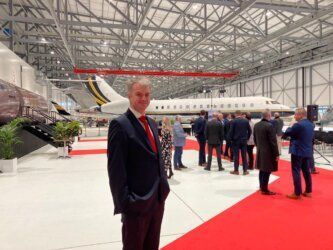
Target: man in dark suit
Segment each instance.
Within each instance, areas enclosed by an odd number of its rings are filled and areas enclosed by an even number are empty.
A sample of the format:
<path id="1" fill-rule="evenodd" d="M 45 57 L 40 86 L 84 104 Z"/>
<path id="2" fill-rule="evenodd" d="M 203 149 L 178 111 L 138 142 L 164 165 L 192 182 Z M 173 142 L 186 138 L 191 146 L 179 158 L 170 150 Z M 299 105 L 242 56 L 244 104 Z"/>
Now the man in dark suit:
<path id="1" fill-rule="evenodd" d="M 230 161 L 233 161 L 233 150 L 231 141 L 229 135 L 230 130 L 232 122 L 235 117 L 234 118 L 234 114 L 226 114 L 226 119 L 224 119 L 224 132 L 226 143 L 226 147 L 224 153 L 224 155 L 225 157 L 230 159 Z M 230 150 L 230 154 L 229 152 Z"/>
<path id="2" fill-rule="evenodd" d="M 229 133 L 229 138 L 231 141 L 233 149 L 234 165 L 234 171 L 229 172 L 235 175 L 239 175 L 239 170 L 238 172 L 239 164 L 239 150 L 241 150 L 242 160 L 243 164 L 243 175 L 246 175 L 250 173 L 247 170 L 248 166 L 247 161 L 247 142 L 250 137 L 251 133 L 252 133 L 250 125 L 247 119 L 242 118 L 242 114 L 240 110 L 237 110 L 235 113 L 236 118 L 232 121 Z"/>
<path id="3" fill-rule="evenodd" d="M 294 185 L 294 193 L 286 196 L 289 198 L 294 199 L 301 199 L 301 194 L 306 197 L 312 197 L 312 181 L 309 167 L 310 165 L 311 158 L 313 155 L 313 149 L 314 127 L 311 121 L 306 119 L 307 111 L 303 108 L 296 109 L 294 117 L 297 122 L 293 126 L 288 128 L 282 137 L 285 138 L 290 137 L 290 142 L 289 153 L 291 153 L 291 157 L 292 173 Z M 301 177 L 300 172 L 302 171 L 305 181 L 306 188 L 304 193 L 302 193 L 301 181 Z"/>
<path id="4" fill-rule="evenodd" d="M 281 137 L 282 139 L 283 132 L 282 130 L 284 125 L 284 121 L 280 118 L 280 114 L 277 112 L 275 113 L 274 114 L 274 120 L 271 122 L 273 122 L 273 126 L 275 130 L 277 139 L 278 147 L 279 150 L 279 154 L 281 154 L 282 142 Z"/>
<path id="5" fill-rule="evenodd" d="M 164 206 L 165 200 L 170 190 L 164 170 L 163 162 L 161 158 L 161 152 L 156 123 L 150 118 L 145 115 L 145 111 L 150 102 L 150 81 L 146 78 L 138 78 L 132 80 L 128 87 L 128 95 L 130 106 L 126 113 L 112 121 L 109 126 L 108 143 L 108 167 L 109 183 L 115 208 L 114 214 L 122 213 L 122 233 L 123 249 L 148 250 L 157 250 L 159 246 L 160 231 L 164 210 Z"/>
<path id="6" fill-rule="evenodd" d="M 276 134 L 274 128 L 269 121 L 270 121 L 271 117 L 271 113 L 268 109 L 262 113 L 262 120 L 254 125 L 254 141 L 257 148 L 256 161 L 256 168 L 259 169 L 259 177 L 260 189 L 263 195 L 272 195 L 277 194 L 268 189 L 269 178 L 272 171 L 277 171 L 278 167 L 279 152 L 278 150 Z"/>
<path id="7" fill-rule="evenodd" d="M 206 121 L 205 116 L 206 112 L 205 110 L 201 110 L 200 113 L 200 117 L 196 119 L 194 126 L 195 132 L 195 136 L 198 142 L 199 146 L 199 166 L 206 166 L 206 157 L 205 150 L 206 142 L 205 133 Z"/>
<path id="8" fill-rule="evenodd" d="M 221 156 L 221 145 L 223 138 L 224 133 L 222 124 L 218 119 L 218 113 L 214 111 L 213 115 L 213 119 L 207 123 L 207 125 L 205 131 L 205 136 L 207 140 L 208 146 L 208 165 L 204 169 L 210 172 L 212 160 L 212 156 L 213 148 L 215 148 L 217 154 L 218 170 L 221 171 L 225 169 L 222 167 Z"/>
<path id="9" fill-rule="evenodd" d="M 223 142 L 225 138 L 224 135 L 224 116 L 221 111 L 220 113 L 219 111 L 218 115 L 218 119 L 217 119 L 221 124 L 223 128 L 223 136 L 221 142 L 220 148 L 221 152 L 221 157 L 223 154 Z"/>

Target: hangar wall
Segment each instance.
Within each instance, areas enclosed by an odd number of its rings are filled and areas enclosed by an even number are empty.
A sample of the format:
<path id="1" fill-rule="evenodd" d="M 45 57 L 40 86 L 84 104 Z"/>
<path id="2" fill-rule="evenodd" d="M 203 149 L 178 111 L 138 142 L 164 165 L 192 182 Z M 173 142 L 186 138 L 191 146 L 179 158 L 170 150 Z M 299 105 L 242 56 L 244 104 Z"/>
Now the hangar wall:
<path id="1" fill-rule="evenodd" d="M 54 100 L 65 107 L 67 109 L 71 109 L 70 107 L 74 108 L 75 104 L 68 96 L 64 94 L 58 89 L 48 81 L 38 72 L 8 48 L 4 44 L 0 42 L 0 79 L 43 96 L 48 100 Z M 50 108 L 52 107 L 50 104 Z"/>
<path id="2" fill-rule="evenodd" d="M 214 89 L 212 93 L 212 97 L 222 97 L 223 95 L 227 97 L 254 96 L 264 96 L 269 97 L 291 107 L 305 106 L 311 104 L 316 104 L 322 106 L 328 106 L 333 105 L 333 58 L 323 63 L 314 63 L 313 65 L 299 66 L 292 69 L 287 69 L 282 72 L 267 74 L 263 76 L 252 77 L 250 80 L 241 81 L 229 86 L 225 86 L 226 92 L 224 95 L 219 93 L 218 89 Z M 204 93 L 200 94 L 194 94 L 187 97 L 194 98 L 210 98 L 211 93 Z"/>

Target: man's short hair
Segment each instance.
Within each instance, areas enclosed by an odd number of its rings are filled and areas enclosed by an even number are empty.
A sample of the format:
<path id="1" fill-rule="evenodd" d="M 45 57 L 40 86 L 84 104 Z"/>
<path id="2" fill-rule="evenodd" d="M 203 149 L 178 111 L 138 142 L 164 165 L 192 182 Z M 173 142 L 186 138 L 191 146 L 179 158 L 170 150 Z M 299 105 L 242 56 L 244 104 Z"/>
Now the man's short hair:
<path id="1" fill-rule="evenodd" d="M 203 116 L 207 113 L 206 112 L 205 110 L 201 110 L 200 113 L 201 116 Z"/>
<path id="2" fill-rule="evenodd" d="M 265 109 L 262 113 L 262 117 L 265 118 L 265 119 L 270 117 L 271 115 L 271 111 L 269 109 Z"/>
<path id="3" fill-rule="evenodd" d="M 127 85 L 127 93 L 130 93 L 132 90 L 134 84 L 138 84 L 148 86 L 150 89 L 151 87 L 151 82 L 149 78 L 145 77 L 141 77 L 143 76 L 140 77 L 136 77 L 132 79 L 131 78 Z"/>
<path id="4" fill-rule="evenodd" d="M 236 110 L 235 113 L 236 116 L 238 116 L 242 115 L 242 112 L 240 110 Z"/>
<path id="5" fill-rule="evenodd" d="M 280 116 L 279 112 L 275 112 L 274 115 L 275 118 L 278 118 Z"/>
<path id="6" fill-rule="evenodd" d="M 307 111 L 303 108 L 298 108 L 295 110 L 295 114 L 299 114 L 303 116 L 301 117 L 306 117 L 307 115 Z"/>
<path id="7" fill-rule="evenodd" d="M 248 111 L 245 115 L 248 120 L 251 120 L 252 118 L 250 111 L 249 113 Z"/>

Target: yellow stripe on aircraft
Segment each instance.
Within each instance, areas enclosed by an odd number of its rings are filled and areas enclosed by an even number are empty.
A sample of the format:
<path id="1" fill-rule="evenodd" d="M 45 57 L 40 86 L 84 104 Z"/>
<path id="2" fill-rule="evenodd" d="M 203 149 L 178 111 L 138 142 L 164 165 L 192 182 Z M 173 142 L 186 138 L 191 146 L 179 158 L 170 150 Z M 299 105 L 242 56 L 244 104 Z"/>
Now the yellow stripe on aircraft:
<path id="1" fill-rule="evenodd" d="M 99 99 L 95 97 L 95 100 L 97 104 L 101 105 L 106 104 L 100 100 Z"/>
<path id="2" fill-rule="evenodd" d="M 101 96 L 100 96 L 92 82 L 91 78 L 89 78 L 89 84 L 93 92 L 97 99 L 98 98 L 102 103 L 103 101 L 103 105 L 104 104 L 108 102 Z"/>

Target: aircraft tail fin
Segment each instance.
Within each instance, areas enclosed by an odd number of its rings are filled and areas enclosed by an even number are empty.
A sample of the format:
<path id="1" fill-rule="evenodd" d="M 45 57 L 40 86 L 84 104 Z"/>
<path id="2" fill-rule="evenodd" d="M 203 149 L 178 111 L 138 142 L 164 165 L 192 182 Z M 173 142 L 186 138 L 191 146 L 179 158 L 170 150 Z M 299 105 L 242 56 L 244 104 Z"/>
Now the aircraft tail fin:
<path id="1" fill-rule="evenodd" d="M 126 99 L 120 95 L 102 78 L 98 76 L 91 76 L 93 77 L 88 77 L 88 79 L 86 83 L 85 81 L 85 86 L 94 98 L 97 104 L 100 106 L 109 102 Z"/>
<path id="2" fill-rule="evenodd" d="M 67 116 L 71 115 L 70 113 L 65 110 L 65 108 L 60 105 L 56 102 L 55 101 L 51 101 L 51 102 L 54 106 L 55 107 L 59 114 Z"/>

